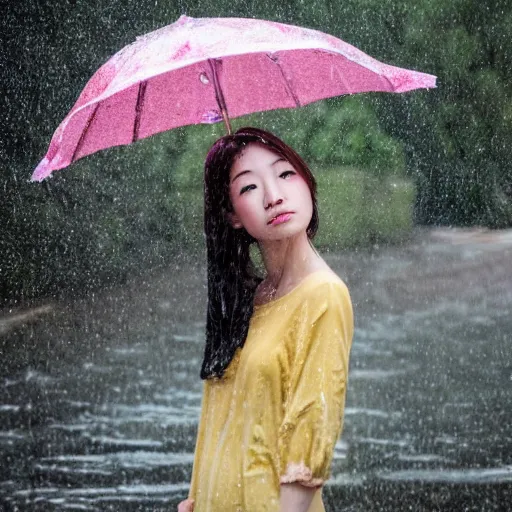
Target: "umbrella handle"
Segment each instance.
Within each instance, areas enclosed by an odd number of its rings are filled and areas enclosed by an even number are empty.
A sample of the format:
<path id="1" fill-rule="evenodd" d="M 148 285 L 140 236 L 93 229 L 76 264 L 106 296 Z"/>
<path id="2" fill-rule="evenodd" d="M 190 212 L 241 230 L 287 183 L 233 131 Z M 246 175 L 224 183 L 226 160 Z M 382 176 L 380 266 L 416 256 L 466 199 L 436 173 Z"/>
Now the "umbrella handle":
<path id="1" fill-rule="evenodd" d="M 217 103 L 222 114 L 223 119 L 225 124 L 228 135 L 232 135 L 232 129 L 229 117 L 228 115 L 227 108 L 217 73 L 217 69 L 220 59 L 208 59 L 208 63 L 209 63 L 212 74 L 215 91 L 216 99 Z"/>

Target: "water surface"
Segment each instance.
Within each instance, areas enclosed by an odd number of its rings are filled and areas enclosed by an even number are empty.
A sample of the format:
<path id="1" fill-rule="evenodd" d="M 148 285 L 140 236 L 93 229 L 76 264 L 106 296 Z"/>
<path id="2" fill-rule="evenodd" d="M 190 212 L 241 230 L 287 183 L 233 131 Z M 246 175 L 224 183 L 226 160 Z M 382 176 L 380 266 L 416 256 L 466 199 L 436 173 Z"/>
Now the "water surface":
<path id="1" fill-rule="evenodd" d="M 508 232 L 493 234 L 464 231 L 420 231 L 406 246 L 326 255 L 330 264 L 350 284 L 357 324 L 351 360 L 344 433 L 335 450 L 332 478 L 324 490 L 326 508 L 331 511 L 462 510 L 505 510 L 512 501 L 512 368 L 510 361 L 512 285 L 512 238 Z M 186 495 L 189 484 L 202 387 L 198 375 L 203 346 L 205 291 L 204 268 L 182 263 L 164 273 L 144 277 L 109 291 L 64 303 L 49 303 L 29 321 L 30 311 L 5 311 L 0 322 L 2 361 L 0 369 L 0 511 L 121 510 L 172 510 Z"/>

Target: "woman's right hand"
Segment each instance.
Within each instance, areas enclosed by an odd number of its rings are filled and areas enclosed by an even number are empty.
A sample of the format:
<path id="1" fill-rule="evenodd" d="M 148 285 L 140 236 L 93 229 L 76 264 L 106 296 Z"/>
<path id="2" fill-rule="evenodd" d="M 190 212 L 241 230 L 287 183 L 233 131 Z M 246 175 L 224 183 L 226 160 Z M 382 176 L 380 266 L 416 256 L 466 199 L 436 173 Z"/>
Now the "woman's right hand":
<path id="1" fill-rule="evenodd" d="M 192 499 L 186 499 L 178 504 L 178 512 L 193 512 L 194 508 L 194 500 Z"/>

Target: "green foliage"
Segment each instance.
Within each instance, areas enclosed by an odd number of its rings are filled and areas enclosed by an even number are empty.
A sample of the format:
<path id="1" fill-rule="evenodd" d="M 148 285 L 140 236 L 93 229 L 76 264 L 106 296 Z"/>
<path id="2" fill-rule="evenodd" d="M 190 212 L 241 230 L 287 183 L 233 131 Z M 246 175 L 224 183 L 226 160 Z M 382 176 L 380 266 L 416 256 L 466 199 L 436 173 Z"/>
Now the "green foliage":
<path id="1" fill-rule="evenodd" d="M 379 176 L 386 176 L 390 174 L 404 174 L 404 158 L 401 145 L 392 139 L 380 129 L 374 111 L 359 98 L 348 97 L 338 108 L 326 112 L 323 120 L 319 121 L 319 126 L 311 136 L 309 143 L 310 153 L 315 161 L 344 166 L 352 166 L 364 169 Z"/>
<path id="2" fill-rule="evenodd" d="M 385 126 L 392 135 L 400 137 L 406 144 L 407 167 L 417 180 L 418 192 L 416 207 L 416 219 L 422 223 L 469 225 L 477 224 L 492 227 L 506 227 L 512 225 L 512 171 L 506 149 L 512 144 L 512 133 L 510 120 L 512 59 L 512 3 L 497 0 L 482 3 L 460 0 L 449 2 L 438 0 L 424 0 L 409 8 L 403 4 L 401 21 L 391 24 L 399 28 L 397 37 L 404 43 L 395 47 L 402 65 L 423 68 L 438 76 L 439 88 L 434 92 L 414 94 L 414 97 L 380 98 L 375 105 Z M 396 20 L 396 12 L 391 18 Z"/>
<path id="3" fill-rule="evenodd" d="M 409 235 L 412 227 L 412 209 L 415 193 L 414 186 L 407 180 L 397 177 L 380 178 L 356 169 L 348 168 L 329 168 L 318 170 L 317 175 L 320 228 L 314 243 L 321 249 L 332 251 L 381 243 L 396 243 Z"/>

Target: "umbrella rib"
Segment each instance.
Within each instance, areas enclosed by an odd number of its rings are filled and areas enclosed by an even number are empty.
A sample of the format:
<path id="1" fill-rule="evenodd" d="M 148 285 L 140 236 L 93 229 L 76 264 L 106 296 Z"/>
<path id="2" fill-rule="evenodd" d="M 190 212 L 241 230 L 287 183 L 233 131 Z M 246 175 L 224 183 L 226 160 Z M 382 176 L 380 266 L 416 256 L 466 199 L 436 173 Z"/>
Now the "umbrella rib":
<path id="1" fill-rule="evenodd" d="M 76 159 L 77 156 L 82 147 L 89 129 L 96 115 L 98 109 L 100 105 L 99 101 L 95 106 L 94 110 L 90 115 L 87 121 L 84 129 L 82 132 L 72 156 L 70 163 L 73 163 Z"/>
<path id="2" fill-rule="evenodd" d="M 226 105 L 224 96 L 221 88 L 220 83 L 217 72 L 217 59 L 208 59 L 211 71 L 214 84 L 216 100 L 221 112 L 228 134 L 228 135 L 232 135 L 232 130 Z"/>
<path id="3" fill-rule="evenodd" d="M 133 131 L 132 142 L 139 140 L 139 132 L 142 110 L 144 102 L 145 94 L 147 83 L 147 81 L 142 81 L 139 85 L 137 101 L 135 109 L 135 118 L 134 122 Z"/>
<path id="4" fill-rule="evenodd" d="M 267 54 L 267 56 L 270 60 L 276 64 L 281 74 L 287 90 L 289 94 L 293 99 L 297 107 L 302 106 L 292 87 L 290 82 L 286 76 L 277 56 L 271 54 Z"/>

